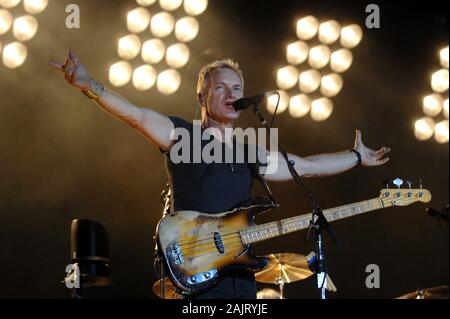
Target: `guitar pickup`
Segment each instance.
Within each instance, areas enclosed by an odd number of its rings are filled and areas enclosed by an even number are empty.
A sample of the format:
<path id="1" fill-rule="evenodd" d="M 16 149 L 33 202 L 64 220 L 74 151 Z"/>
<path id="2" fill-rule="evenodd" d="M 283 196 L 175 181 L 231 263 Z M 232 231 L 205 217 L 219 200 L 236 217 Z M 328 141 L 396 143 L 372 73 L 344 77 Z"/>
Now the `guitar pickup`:
<path id="1" fill-rule="evenodd" d="M 214 235 L 214 242 L 216 247 L 220 254 L 222 254 L 226 251 L 225 250 L 221 237 L 221 236 L 219 232 L 215 232 Z"/>

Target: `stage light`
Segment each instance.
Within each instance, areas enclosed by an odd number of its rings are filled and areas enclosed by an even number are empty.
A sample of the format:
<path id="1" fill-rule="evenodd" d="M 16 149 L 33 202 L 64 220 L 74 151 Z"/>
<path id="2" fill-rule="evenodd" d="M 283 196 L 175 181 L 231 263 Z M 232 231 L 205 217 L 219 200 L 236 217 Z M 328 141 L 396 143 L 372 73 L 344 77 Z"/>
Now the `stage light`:
<path id="1" fill-rule="evenodd" d="M 333 43 L 339 38 L 341 30 L 341 26 L 340 25 L 337 21 L 333 20 L 330 20 L 320 24 L 318 34 L 319 41 L 323 43 L 324 44 L 328 44 L 328 45 Z"/>
<path id="2" fill-rule="evenodd" d="M 445 92 L 449 87 L 449 71 L 446 69 L 441 69 L 433 73 L 431 81 L 431 86 L 434 91 L 440 93 Z"/>
<path id="3" fill-rule="evenodd" d="M 311 105 L 311 116 L 313 120 L 319 122 L 319 121 L 323 121 L 329 118 L 332 113 L 333 109 L 333 104 L 331 100 L 327 98 L 323 97 L 313 101 Z"/>
<path id="4" fill-rule="evenodd" d="M 184 0 L 184 9 L 186 13 L 190 15 L 195 16 L 202 14 L 206 9 L 208 5 L 208 0 Z"/>
<path id="5" fill-rule="evenodd" d="M 287 46 L 287 51 L 286 56 L 288 63 L 289 63 L 293 65 L 298 65 L 302 63 L 307 59 L 309 52 L 309 47 L 305 42 L 301 41 L 297 41 L 293 43 L 292 43 Z"/>
<path id="6" fill-rule="evenodd" d="M 446 143 L 448 143 L 449 139 L 449 121 L 447 120 L 443 120 L 435 125 L 434 132 L 434 137 L 437 142 L 441 144 Z"/>
<path id="7" fill-rule="evenodd" d="M 0 35 L 2 35 L 9 31 L 9 30 L 11 27 L 13 22 L 13 18 L 11 14 L 8 10 L 2 9 L 0 9 Z"/>
<path id="8" fill-rule="evenodd" d="M 189 49 L 185 44 L 181 43 L 177 43 L 177 44 L 172 45 L 167 49 L 166 56 L 166 62 L 168 66 L 175 69 L 180 68 L 184 66 L 188 63 L 190 57 L 190 53 Z"/>
<path id="9" fill-rule="evenodd" d="M 277 111 L 277 115 L 283 112 L 288 108 L 290 100 L 289 94 L 286 92 L 282 90 L 278 90 L 278 91 L 280 95 L 280 99 Z M 272 95 L 267 99 L 267 103 L 266 106 L 268 111 L 272 114 L 274 114 L 275 110 L 278 100 L 278 95 Z"/>
<path id="10" fill-rule="evenodd" d="M 299 39 L 302 40 L 309 40 L 313 38 L 317 33 L 319 28 L 319 23 L 318 19 L 313 16 L 307 16 L 303 18 L 298 20 L 296 32 Z"/>
<path id="11" fill-rule="evenodd" d="M 170 13 L 166 12 L 161 12 L 155 15 L 154 15 L 152 19 L 151 20 L 151 31 L 154 36 L 163 38 L 171 34 L 174 28 L 175 21 L 173 16 Z"/>
<path id="12" fill-rule="evenodd" d="M 289 65 L 279 69 L 277 73 L 277 84 L 280 89 L 285 90 L 289 89 L 295 86 L 298 80 L 299 74 L 299 72 L 296 67 Z"/>
<path id="13" fill-rule="evenodd" d="M 447 45 L 447 47 L 441 50 L 440 51 L 440 60 L 441 66 L 448 69 L 449 67 L 449 48 Z"/>
<path id="14" fill-rule="evenodd" d="M 164 10 L 169 11 L 173 11 L 179 8 L 181 5 L 183 1 L 184 0 L 159 0 L 160 7 Z"/>
<path id="15" fill-rule="evenodd" d="M 199 30 L 199 24 L 196 18 L 187 16 L 182 18 L 178 20 L 175 26 L 175 35 L 178 40 L 183 42 L 187 42 L 191 41 L 197 37 Z"/>
<path id="16" fill-rule="evenodd" d="M 436 116 L 442 111 L 443 107 L 443 101 L 444 103 L 442 96 L 436 93 L 432 93 L 434 94 L 427 95 L 423 100 L 423 112 L 427 115 L 432 117 Z"/>
<path id="17" fill-rule="evenodd" d="M 126 85 L 130 80 L 132 75 L 133 70 L 131 64 L 125 61 L 121 61 L 114 64 L 110 67 L 109 74 L 109 79 L 112 85 L 119 87 Z"/>
<path id="18" fill-rule="evenodd" d="M 139 90 L 144 91 L 149 89 L 153 87 L 156 81 L 157 77 L 157 72 L 152 66 L 148 65 L 143 65 L 137 68 L 136 68 L 133 74 L 132 82 L 135 88 Z"/>
<path id="19" fill-rule="evenodd" d="M 139 33 L 144 31 L 148 28 L 150 21 L 151 16 L 150 12 L 146 9 L 141 7 L 134 9 L 127 14 L 127 27 L 130 32 L 135 33 Z"/>
<path id="20" fill-rule="evenodd" d="M 13 24 L 13 34 L 16 39 L 23 42 L 29 40 L 33 38 L 37 32 L 38 28 L 38 24 L 37 19 L 30 15 L 26 15 L 20 17 L 16 19 L 15 20 Z"/>
<path id="21" fill-rule="evenodd" d="M 22 0 L 0 0 L 0 6 L 1 6 L 8 9 L 16 7 L 20 2 Z"/>
<path id="22" fill-rule="evenodd" d="M 32 15 L 38 14 L 45 10 L 48 4 L 48 0 L 24 0 L 23 5 L 24 5 L 24 9 L 30 14 L 34 14 Z"/>
<path id="23" fill-rule="evenodd" d="M 363 32 L 360 26 L 356 24 L 352 24 L 342 28 L 340 42 L 342 46 L 348 49 L 351 49 L 357 46 L 361 41 L 363 36 Z"/>
<path id="24" fill-rule="evenodd" d="M 310 111 L 311 107 L 311 100 L 307 95 L 303 94 L 299 94 L 295 96 L 294 96 L 290 99 L 289 108 L 289 112 L 291 116 L 295 118 L 299 118 L 304 116 Z"/>
<path id="25" fill-rule="evenodd" d="M 308 70 L 301 73 L 299 79 L 299 87 L 302 92 L 307 93 L 311 93 L 318 89 L 320 85 L 321 81 L 321 73 L 316 70 L 311 70 Z"/>
<path id="26" fill-rule="evenodd" d="M 328 46 L 324 45 L 319 45 L 310 49 L 309 55 L 308 62 L 310 66 L 316 69 L 320 69 L 324 67 L 329 63 L 330 59 L 331 52 Z"/>
<path id="27" fill-rule="evenodd" d="M 141 54 L 142 58 L 146 63 L 155 64 L 159 63 L 164 57 L 166 51 L 166 47 L 163 41 L 159 39 L 152 39 L 147 41 L 146 41 L 143 45 Z"/>
<path id="28" fill-rule="evenodd" d="M 415 122 L 415 136 L 418 140 L 423 141 L 427 140 L 433 136 L 435 123 L 433 119 L 429 117 L 425 117 L 421 119 L 420 119 Z"/>
<path id="29" fill-rule="evenodd" d="M 171 69 L 161 72 L 157 78 L 157 87 L 160 93 L 165 94 L 163 95 L 168 95 L 172 94 L 176 92 L 180 86 L 181 82 L 181 76 L 178 71 Z"/>
<path id="30" fill-rule="evenodd" d="M 333 71 L 338 73 L 342 73 L 348 70 L 350 67 L 353 61 L 353 56 L 351 52 L 347 49 L 339 49 L 331 54 L 331 59 L 330 66 Z"/>
<path id="31" fill-rule="evenodd" d="M 11 69 L 17 68 L 18 67 L 22 65 L 25 61 L 27 57 L 28 52 L 26 46 L 19 42 L 14 42 L 7 45 L 3 48 L 3 54 L 2 59 L 5 66 Z"/>
<path id="32" fill-rule="evenodd" d="M 144 7 L 149 6 L 155 3 L 158 0 L 136 0 L 136 1 L 139 5 L 144 6 Z"/>
<path id="33" fill-rule="evenodd" d="M 321 92 L 324 96 L 328 97 L 332 97 L 337 95 L 342 89 L 343 85 L 343 81 L 342 77 L 338 74 L 332 73 L 322 77 L 321 84 Z"/>
<path id="34" fill-rule="evenodd" d="M 449 100 L 448 98 L 444 101 L 443 112 L 444 117 L 448 119 L 449 117 Z"/>
<path id="35" fill-rule="evenodd" d="M 121 58 L 126 60 L 130 60 L 134 58 L 139 54 L 141 47 L 141 42 L 139 36 L 138 36 L 134 34 L 130 34 L 121 38 L 118 43 L 118 54 Z"/>

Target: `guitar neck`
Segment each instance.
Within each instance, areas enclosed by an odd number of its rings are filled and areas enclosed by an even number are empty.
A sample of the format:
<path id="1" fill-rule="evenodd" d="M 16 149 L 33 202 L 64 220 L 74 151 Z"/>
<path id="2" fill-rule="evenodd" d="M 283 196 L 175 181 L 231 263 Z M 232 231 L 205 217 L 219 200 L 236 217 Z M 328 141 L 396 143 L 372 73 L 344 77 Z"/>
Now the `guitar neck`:
<path id="1" fill-rule="evenodd" d="M 240 232 L 241 238 L 245 244 L 249 244 L 262 241 L 308 228 L 311 220 L 311 214 L 306 214 L 264 224 L 250 227 Z M 350 217 L 372 211 L 393 206 L 392 203 L 383 201 L 380 197 L 368 200 L 329 209 L 323 210 L 324 215 L 328 222 L 334 221 Z"/>

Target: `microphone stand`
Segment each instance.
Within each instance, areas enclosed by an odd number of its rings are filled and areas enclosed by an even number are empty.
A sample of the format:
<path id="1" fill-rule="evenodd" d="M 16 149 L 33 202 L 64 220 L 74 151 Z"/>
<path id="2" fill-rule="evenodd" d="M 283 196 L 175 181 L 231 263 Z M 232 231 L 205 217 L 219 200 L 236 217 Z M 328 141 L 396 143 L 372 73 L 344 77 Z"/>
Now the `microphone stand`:
<path id="1" fill-rule="evenodd" d="M 340 244 L 336 237 L 333 229 L 326 219 L 313 196 L 306 187 L 295 169 L 295 161 L 289 159 L 286 151 L 278 144 L 278 148 L 288 166 L 289 171 L 296 183 L 305 190 L 312 203 L 312 219 L 311 219 L 307 235 L 307 239 L 308 241 L 311 228 L 315 231 L 317 263 L 317 269 L 316 273 L 317 277 L 317 286 L 320 290 L 321 299 L 326 299 L 326 279 L 327 275 L 326 273 L 325 258 L 323 250 L 323 242 L 322 231 L 325 230 L 336 244 Z M 253 107 L 254 112 L 258 117 L 261 123 L 266 129 L 269 135 L 269 139 L 271 138 L 270 129 L 260 110 L 260 105 L 255 103 Z"/>

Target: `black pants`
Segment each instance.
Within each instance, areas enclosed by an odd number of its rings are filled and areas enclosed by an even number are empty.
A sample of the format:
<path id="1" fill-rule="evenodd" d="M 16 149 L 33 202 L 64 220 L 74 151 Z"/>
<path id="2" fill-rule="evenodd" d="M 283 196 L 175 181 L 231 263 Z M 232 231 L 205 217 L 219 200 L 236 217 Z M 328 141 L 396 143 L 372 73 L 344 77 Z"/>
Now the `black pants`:
<path id="1" fill-rule="evenodd" d="M 226 276 L 215 286 L 208 291 L 196 296 L 192 299 L 256 299 L 256 294 L 257 294 L 255 278 L 254 273 L 250 272 L 242 271 L 237 271 L 239 272 L 234 272 Z"/>

